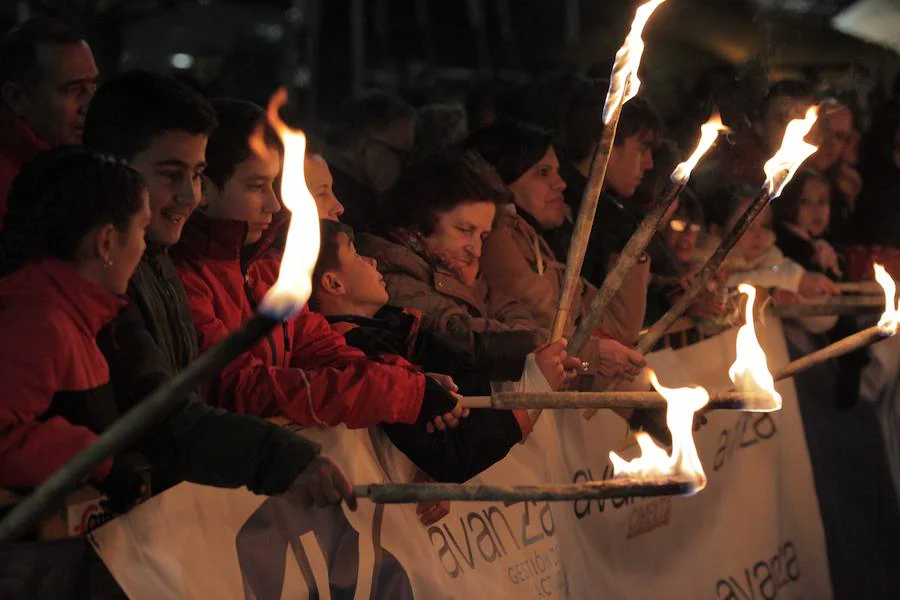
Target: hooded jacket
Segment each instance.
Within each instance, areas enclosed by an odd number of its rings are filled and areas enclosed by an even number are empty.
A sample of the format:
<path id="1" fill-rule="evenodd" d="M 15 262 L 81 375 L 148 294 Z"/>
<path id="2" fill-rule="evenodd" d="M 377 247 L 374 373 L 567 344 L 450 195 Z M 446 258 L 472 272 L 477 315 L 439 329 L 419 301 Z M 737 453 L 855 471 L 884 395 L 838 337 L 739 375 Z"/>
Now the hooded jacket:
<path id="1" fill-rule="evenodd" d="M 412 308 L 422 312 L 422 329 L 446 334 L 480 364 L 490 370 L 492 379 L 517 380 L 521 376 L 524 365 L 524 357 L 548 337 L 546 330 L 539 329 L 528 310 L 518 301 L 495 293 L 479 278 L 474 290 L 462 283 L 454 274 L 430 263 L 407 246 L 374 235 L 362 234 L 355 239 L 360 252 L 377 260 L 379 270 L 384 276 L 392 305 Z"/>
<path id="2" fill-rule="evenodd" d="M 95 341 L 96 333 L 124 307 L 124 300 L 85 279 L 71 267 L 60 261 L 50 259 L 27 264 L 0 281 L 0 378 L 4 387 L 0 403 L 0 486 L 25 489 L 37 486 L 77 453 L 92 443 L 99 432 L 116 418 L 116 410 L 109 382 L 108 366 Z M 112 460 L 108 459 L 95 469 L 92 479 L 101 482 L 110 472 Z"/>
<path id="3" fill-rule="evenodd" d="M 305 307 L 297 317 L 285 322 L 265 339 L 233 361 L 216 376 L 206 391 L 208 400 L 237 412 L 265 417 L 284 416 L 302 426 L 334 426 L 342 423 L 349 427 L 368 427 L 384 422 L 415 423 L 417 419 L 428 420 L 451 409 L 456 401 L 438 390 L 436 384 L 402 358 L 385 355 L 371 361 L 360 351 L 347 345 L 343 338 L 330 327 L 324 318 Z M 186 290 L 201 352 L 218 343 L 252 316 L 258 304 L 277 278 L 281 254 L 272 244 L 279 234 L 280 224 L 274 224 L 257 244 L 245 247 L 246 224 L 238 221 L 211 219 L 197 212 L 187 223 L 180 243 L 172 250 Z"/>
<path id="4" fill-rule="evenodd" d="M 12 111 L 4 102 L 0 101 L 0 131 L 4 132 L 0 138 L 0 219 L 5 214 L 7 197 L 9 193 L 13 182 L 23 164 L 35 157 L 38 153 L 50 147 L 47 143 L 40 139 L 23 120 Z"/>
<path id="5" fill-rule="evenodd" d="M 459 427 L 442 432 L 429 433 L 418 425 L 386 424 L 382 426 L 391 441 L 425 473 L 436 481 L 464 482 L 505 457 L 511 447 L 525 439 L 533 427 L 526 410 L 473 409 L 467 418 L 461 419 Z M 419 312 L 388 306 L 383 308 L 372 318 L 353 315 L 329 316 L 328 321 L 344 335 L 348 343 L 372 356 L 385 352 L 393 352 L 406 358 L 429 372 L 440 372 L 451 376 L 463 395 L 491 395 L 491 387 L 487 373 L 472 362 L 469 355 L 444 342 L 439 334 L 421 330 Z"/>

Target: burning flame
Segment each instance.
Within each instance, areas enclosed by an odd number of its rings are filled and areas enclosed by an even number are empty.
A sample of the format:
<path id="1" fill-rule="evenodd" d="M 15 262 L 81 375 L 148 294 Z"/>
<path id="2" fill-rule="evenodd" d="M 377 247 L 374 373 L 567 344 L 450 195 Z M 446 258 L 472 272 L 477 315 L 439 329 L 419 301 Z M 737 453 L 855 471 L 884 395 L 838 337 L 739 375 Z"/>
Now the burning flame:
<path id="1" fill-rule="evenodd" d="M 876 263 L 874 266 L 876 280 L 880 284 L 884 291 L 885 297 L 885 310 L 880 319 L 877 326 L 884 331 L 884 334 L 895 335 L 900 327 L 900 301 L 898 301 L 895 308 L 896 286 L 894 281 L 882 265 Z"/>
<path id="2" fill-rule="evenodd" d="M 736 340 L 737 354 L 735 361 L 729 369 L 729 376 L 738 391 L 756 393 L 761 392 L 768 395 L 771 399 L 771 403 L 758 405 L 748 405 L 745 410 L 756 412 L 768 412 L 782 409 L 782 396 L 775 390 L 773 377 L 768 368 L 766 356 L 759 343 L 755 330 L 753 311 L 756 295 L 756 289 L 750 284 L 739 284 L 738 291 L 748 296 L 745 311 L 745 324 L 739 329 Z"/>
<path id="3" fill-rule="evenodd" d="M 807 109 L 804 119 L 795 119 L 790 121 L 786 128 L 781 147 L 771 159 L 765 163 L 766 184 L 770 199 L 778 198 L 801 164 L 810 156 L 817 151 L 818 147 L 804 141 L 818 118 L 818 109 L 815 105 Z"/>
<path id="4" fill-rule="evenodd" d="M 281 88 L 272 96 L 267 110 L 269 122 L 276 132 L 284 145 L 284 156 L 281 186 L 281 199 L 284 205 L 292 214 L 278 279 L 265 296 L 260 306 L 260 312 L 277 319 L 285 319 L 300 310 L 308 300 L 312 289 L 312 273 L 317 260 L 320 242 L 319 221 L 316 205 L 305 181 L 303 165 L 306 146 L 306 137 L 302 131 L 290 129 L 278 115 L 280 109 L 286 104 L 288 98 L 287 89 Z M 251 146 L 258 152 L 266 152 L 260 132 L 251 138 Z"/>
<path id="5" fill-rule="evenodd" d="M 638 8 L 629 33 L 626 37 L 623 45 L 617 53 L 610 79 L 610 85 L 603 111 L 603 119 L 605 126 L 610 123 L 616 110 L 638 93 L 641 83 L 637 73 L 645 46 L 642 37 L 643 30 L 652 14 L 665 0 L 649 0 Z"/>
<path id="6" fill-rule="evenodd" d="M 689 179 L 693 170 L 702 158 L 711 147 L 718 137 L 721 132 L 730 132 L 730 129 L 724 125 L 718 112 L 715 112 L 706 123 L 701 126 L 701 137 L 695 150 L 687 160 L 677 165 L 671 176 L 672 181 L 679 184 L 685 184 Z"/>
<path id="7" fill-rule="evenodd" d="M 672 451 L 671 455 L 655 443 L 649 435 L 643 432 L 637 432 L 636 437 L 641 450 L 641 456 L 630 461 L 626 461 L 614 452 L 610 452 L 610 459 L 613 464 L 615 476 L 641 478 L 679 475 L 693 477 L 696 481 L 695 493 L 706 486 L 706 477 L 693 440 L 693 428 L 694 414 L 709 402 L 709 394 L 702 387 L 666 388 L 659 383 L 655 373 L 651 371 L 650 378 L 653 388 L 667 400 L 667 425 L 672 435 Z"/>

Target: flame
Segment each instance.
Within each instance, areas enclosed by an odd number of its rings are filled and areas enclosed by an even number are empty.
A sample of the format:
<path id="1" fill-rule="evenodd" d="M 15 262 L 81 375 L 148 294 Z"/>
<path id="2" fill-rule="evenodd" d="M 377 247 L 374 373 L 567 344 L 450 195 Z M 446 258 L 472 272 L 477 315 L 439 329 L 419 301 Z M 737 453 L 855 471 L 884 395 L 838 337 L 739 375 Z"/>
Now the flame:
<path id="1" fill-rule="evenodd" d="M 818 109 L 815 105 L 807 109 L 804 119 L 795 119 L 790 121 L 786 128 L 781 147 L 771 159 L 765 163 L 766 185 L 771 199 L 777 198 L 791 179 L 801 164 L 810 156 L 817 151 L 818 147 L 804 141 L 818 118 Z"/>
<path id="2" fill-rule="evenodd" d="M 738 391 L 757 393 L 761 392 L 771 397 L 771 402 L 766 404 L 748 405 L 745 410 L 757 412 L 768 412 L 782 409 L 782 396 L 775 390 L 773 377 L 768 368 L 766 355 L 759 343 L 755 330 L 753 311 L 756 295 L 756 289 L 751 285 L 743 283 L 738 286 L 738 291 L 748 296 L 745 311 L 745 324 L 739 329 L 736 340 L 737 354 L 735 361 L 729 369 L 729 376 Z"/>
<path id="3" fill-rule="evenodd" d="M 677 165 L 671 176 L 671 180 L 676 183 L 683 184 L 687 183 L 693 170 L 706 153 L 712 146 L 721 132 L 730 132 L 730 129 L 724 125 L 718 112 L 715 112 L 706 123 L 701 126 L 701 137 L 694 151 L 687 160 Z"/>
<path id="4" fill-rule="evenodd" d="M 617 53 L 610 79 L 610 85 L 603 111 L 603 120 L 605 125 L 609 125 L 616 111 L 626 102 L 638 94 L 641 83 L 637 73 L 645 46 L 642 37 L 643 30 L 652 14 L 665 0 L 649 0 L 638 8 L 629 33 L 626 37 L 623 45 Z"/>
<path id="5" fill-rule="evenodd" d="M 636 438 L 641 450 L 641 456 L 630 461 L 626 461 L 614 452 L 610 452 L 610 459 L 613 464 L 615 476 L 641 478 L 679 475 L 693 477 L 696 481 L 695 493 L 706 486 L 706 477 L 693 440 L 693 428 L 694 414 L 709 402 L 709 394 L 702 387 L 668 388 L 660 384 L 655 373 L 650 371 L 650 379 L 653 386 L 667 401 L 667 425 L 672 435 L 672 451 L 671 455 L 655 443 L 649 435 L 643 432 L 636 433 Z"/>
<path id="6" fill-rule="evenodd" d="M 885 310 L 880 319 L 877 326 L 884 331 L 884 334 L 895 335 L 900 327 L 900 301 L 898 301 L 895 309 L 896 286 L 894 281 L 882 265 L 874 263 L 875 278 L 884 290 L 885 298 Z"/>
<path id="7" fill-rule="evenodd" d="M 281 88 L 272 96 L 267 110 L 269 122 L 276 132 L 284 145 L 284 157 L 281 186 L 281 201 L 292 214 L 278 279 L 265 296 L 260 306 L 260 312 L 278 319 L 285 319 L 300 310 L 308 300 L 312 289 L 312 273 L 318 257 L 320 238 L 318 213 L 315 202 L 305 182 L 303 164 L 306 146 L 306 137 L 302 131 L 289 128 L 277 113 L 287 103 L 287 89 Z M 260 136 L 254 136 L 251 146 L 258 151 Z"/>

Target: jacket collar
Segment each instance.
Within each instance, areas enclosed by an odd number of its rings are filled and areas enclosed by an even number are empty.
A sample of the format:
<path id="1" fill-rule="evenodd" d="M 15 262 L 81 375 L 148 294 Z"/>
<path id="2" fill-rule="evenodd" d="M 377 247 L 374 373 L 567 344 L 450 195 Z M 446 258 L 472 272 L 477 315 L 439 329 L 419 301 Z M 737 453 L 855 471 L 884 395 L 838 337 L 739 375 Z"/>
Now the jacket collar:
<path id="1" fill-rule="evenodd" d="M 177 256 L 197 256 L 220 260 L 251 262 L 259 258 L 274 246 L 279 235 L 288 226 L 289 218 L 287 211 L 283 210 L 276 214 L 271 225 L 264 233 L 259 242 L 248 247 L 243 246 L 248 231 L 247 222 L 227 219 L 211 219 L 202 212 L 195 212 L 185 225 L 180 241 L 172 250 Z"/>
<path id="2" fill-rule="evenodd" d="M 4 102 L 0 101 L 0 130 L 3 134 L 0 138 L 0 152 L 23 163 L 29 160 L 43 150 L 49 149 L 50 145 L 39 138 L 23 119 L 14 113 Z"/>
<path id="3" fill-rule="evenodd" d="M 28 263 L 4 279 L 0 286 L 3 293 L 9 293 L 21 296 L 35 296 L 36 301 L 49 297 L 71 314 L 79 327 L 88 335 L 95 337 L 102 327 L 112 321 L 124 306 L 128 303 L 126 298 L 112 293 L 85 278 L 71 266 L 56 259 L 45 259 L 39 261 Z"/>

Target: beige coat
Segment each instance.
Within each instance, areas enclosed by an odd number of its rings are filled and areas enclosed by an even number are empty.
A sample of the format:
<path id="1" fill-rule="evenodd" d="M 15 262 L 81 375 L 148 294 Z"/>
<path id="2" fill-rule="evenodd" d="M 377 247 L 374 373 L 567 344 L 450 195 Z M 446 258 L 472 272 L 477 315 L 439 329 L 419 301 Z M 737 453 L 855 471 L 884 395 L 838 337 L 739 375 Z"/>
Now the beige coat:
<path id="1" fill-rule="evenodd" d="M 384 276 L 392 305 L 417 309 L 423 313 L 422 327 L 431 331 L 451 334 L 466 340 L 467 349 L 480 364 L 486 361 L 493 363 L 516 364 L 518 368 L 507 369 L 509 379 L 518 379 L 525 356 L 548 337 L 548 332 L 539 328 L 527 309 L 517 300 L 494 293 L 480 279 L 473 291 L 451 273 L 434 266 L 408 247 L 383 238 L 361 233 L 355 241 L 360 252 L 377 260 L 379 270 Z"/>
<path id="2" fill-rule="evenodd" d="M 516 212 L 515 204 L 499 209 L 494 229 L 485 242 L 481 262 L 481 276 L 493 290 L 518 299 L 531 312 L 540 327 L 551 328 L 557 310 L 566 265 L 557 260 L 547 242 Z M 627 345 L 636 343 L 643 324 L 649 275 L 649 260 L 635 266 L 610 304 L 607 312 L 601 320 L 600 330 Z M 582 279 L 572 307 L 570 319 L 566 329 L 567 336 L 574 331 L 575 323 L 587 310 L 597 290 Z"/>

